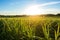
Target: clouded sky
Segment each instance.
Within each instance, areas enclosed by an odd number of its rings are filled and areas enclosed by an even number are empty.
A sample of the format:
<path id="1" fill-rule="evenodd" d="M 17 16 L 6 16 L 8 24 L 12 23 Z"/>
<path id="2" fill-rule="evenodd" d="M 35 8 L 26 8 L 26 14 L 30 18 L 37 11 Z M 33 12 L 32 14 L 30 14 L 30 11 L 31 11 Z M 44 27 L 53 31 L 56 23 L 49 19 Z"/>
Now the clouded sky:
<path id="1" fill-rule="evenodd" d="M 43 13 L 51 13 L 51 14 L 55 14 L 60 12 L 60 0 L 0 0 L 0 14 L 2 14 L 3 15 L 4 14 L 4 15 L 16 15 L 16 14 L 19 15 L 19 14 L 24 14 L 24 13 L 27 13 L 28 14 L 30 11 L 31 13 L 34 13 L 34 12 L 31 12 L 32 11 L 32 8 L 35 9 L 36 7 L 34 6 L 41 7 L 38 9 L 33 11 L 37 11 L 38 12 L 41 11 L 40 13 L 43 14 Z M 26 12 L 28 10 L 29 12 Z M 29 8 L 31 8 L 30 10 Z M 38 10 L 41 9 L 41 10 Z M 42 11 L 43 8 L 43 11 Z M 33 6 L 33 7 L 32 6 Z M 35 8 L 34 7 L 35 7 Z M 26 10 L 25 10 L 26 9 Z"/>

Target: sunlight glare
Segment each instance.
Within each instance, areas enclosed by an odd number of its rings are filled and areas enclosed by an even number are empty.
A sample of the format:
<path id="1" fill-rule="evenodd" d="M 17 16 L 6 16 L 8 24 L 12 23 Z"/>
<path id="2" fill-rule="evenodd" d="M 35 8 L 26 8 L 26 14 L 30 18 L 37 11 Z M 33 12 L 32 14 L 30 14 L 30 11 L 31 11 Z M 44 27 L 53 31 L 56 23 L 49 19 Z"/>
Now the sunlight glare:
<path id="1" fill-rule="evenodd" d="M 27 15 L 39 15 L 43 13 L 45 11 L 42 9 L 43 8 L 36 5 L 32 6 L 30 6 L 25 9 L 24 13 Z"/>

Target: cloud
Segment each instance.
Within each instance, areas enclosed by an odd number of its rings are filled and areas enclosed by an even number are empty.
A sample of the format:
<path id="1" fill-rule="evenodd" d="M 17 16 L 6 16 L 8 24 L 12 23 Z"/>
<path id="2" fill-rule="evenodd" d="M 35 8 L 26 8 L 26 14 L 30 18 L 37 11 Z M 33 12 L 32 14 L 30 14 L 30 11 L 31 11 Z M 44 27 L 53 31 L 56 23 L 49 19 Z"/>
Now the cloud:
<path id="1" fill-rule="evenodd" d="M 59 4 L 60 2 L 60 1 L 55 1 L 57 2 L 51 2 L 40 4 L 31 5 L 26 8 L 30 8 L 39 7 L 42 7 L 40 8 L 50 5 Z"/>
<path id="2" fill-rule="evenodd" d="M 49 14 L 47 13 L 56 14 L 60 12 L 59 9 L 53 8 L 49 8 L 45 9 L 42 9 L 46 12 L 43 13 L 46 13 Z M 58 4 L 60 3 L 60 1 L 55 1 L 57 2 L 50 2 L 39 5 L 37 6 L 39 7 L 43 7 L 51 5 Z"/>
<path id="3" fill-rule="evenodd" d="M 48 13 L 46 14 L 50 13 L 53 14 L 54 13 L 55 14 L 59 12 L 59 10 L 55 8 L 54 9 L 50 8 L 48 8 L 44 9 L 43 7 L 50 5 L 59 4 L 60 2 L 60 1 L 56 1 L 58 2 L 50 2 L 42 4 L 39 4 L 31 5 L 26 8 L 24 8 L 26 9 L 22 12 L 26 14 L 31 14 L 29 13 L 34 14 L 41 14 L 39 13 L 44 14 Z"/>
<path id="4" fill-rule="evenodd" d="M 42 9 L 44 10 L 43 14 L 55 14 L 60 13 L 60 9 L 48 8 L 46 9 Z"/>
<path id="5" fill-rule="evenodd" d="M 38 5 L 38 6 L 42 6 L 42 7 L 50 5 L 59 4 L 60 2 L 60 1 L 55 1 L 57 2 L 50 2 Z"/>
<path id="6" fill-rule="evenodd" d="M 0 15 L 23 15 L 19 12 L 21 11 L 0 11 Z"/>

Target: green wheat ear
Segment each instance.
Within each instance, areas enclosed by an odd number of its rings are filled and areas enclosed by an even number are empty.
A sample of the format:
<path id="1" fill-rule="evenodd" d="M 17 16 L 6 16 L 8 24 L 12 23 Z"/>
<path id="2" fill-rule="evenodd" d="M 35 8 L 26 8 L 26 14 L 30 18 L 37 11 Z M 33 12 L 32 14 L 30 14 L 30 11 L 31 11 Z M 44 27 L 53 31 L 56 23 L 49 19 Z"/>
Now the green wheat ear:
<path id="1" fill-rule="evenodd" d="M 55 30 L 54 29 L 55 33 L 55 40 L 58 40 L 59 32 L 60 27 L 60 23 L 58 23 L 58 26 L 57 31 Z"/>

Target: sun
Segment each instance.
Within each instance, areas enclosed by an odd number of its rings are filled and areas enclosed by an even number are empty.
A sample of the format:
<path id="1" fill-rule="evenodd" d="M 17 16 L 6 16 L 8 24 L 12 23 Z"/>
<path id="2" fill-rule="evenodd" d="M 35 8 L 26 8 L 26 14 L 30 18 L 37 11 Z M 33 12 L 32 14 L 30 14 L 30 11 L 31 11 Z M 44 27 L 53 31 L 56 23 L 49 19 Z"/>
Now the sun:
<path id="1" fill-rule="evenodd" d="M 32 5 L 34 6 L 30 6 L 26 8 L 25 7 L 24 14 L 27 15 L 39 15 L 43 13 L 43 11 L 42 7 L 36 6 L 38 5 Z"/>

